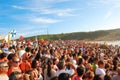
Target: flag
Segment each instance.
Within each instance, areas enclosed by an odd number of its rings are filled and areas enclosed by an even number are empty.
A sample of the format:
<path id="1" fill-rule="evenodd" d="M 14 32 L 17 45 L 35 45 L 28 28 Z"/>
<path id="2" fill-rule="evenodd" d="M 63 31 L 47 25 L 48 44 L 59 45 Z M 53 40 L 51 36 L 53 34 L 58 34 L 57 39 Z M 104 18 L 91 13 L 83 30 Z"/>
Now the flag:
<path id="1" fill-rule="evenodd" d="M 10 43 L 11 39 L 11 36 L 9 32 L 5 37 L 5 41 L 8 43 Z"/>
<path id="2" fill-rule="evenodd" d="M 11 34 L 13 39 L 15 38 L 16 34 L 16 30 L 13 30 L 9 33 Z"/>

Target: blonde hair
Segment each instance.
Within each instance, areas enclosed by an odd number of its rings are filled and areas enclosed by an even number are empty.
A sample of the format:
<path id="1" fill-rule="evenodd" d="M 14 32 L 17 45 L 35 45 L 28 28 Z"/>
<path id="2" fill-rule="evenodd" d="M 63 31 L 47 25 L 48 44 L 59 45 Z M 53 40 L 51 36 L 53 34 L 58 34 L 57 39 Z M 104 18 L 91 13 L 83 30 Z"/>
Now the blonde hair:
<path id="1" fill-rule="evenodd" d="M 85 75 L 87 79 L 88 78 L 91 80 L 93 80 L 94 76 L 94 72 L 90 71 L 88 71 L 88 73 L 87 71 Z"/>
<path id="2" fill-rule="evenodd" d="M 118 74 L 120 74 L 120 67 L 118 67 L 117 70 Z"/>

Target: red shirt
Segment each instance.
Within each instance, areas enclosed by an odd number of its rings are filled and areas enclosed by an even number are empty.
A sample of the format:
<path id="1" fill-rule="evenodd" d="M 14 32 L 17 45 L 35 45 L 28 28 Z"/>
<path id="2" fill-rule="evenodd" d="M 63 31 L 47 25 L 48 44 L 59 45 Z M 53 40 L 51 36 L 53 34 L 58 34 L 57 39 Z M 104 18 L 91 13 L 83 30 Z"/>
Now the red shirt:
<path id="1" fill-rule="evenodd" d="M 82 77 L 78 76 L 79 75 L 74 75 L 72 78 L 72 80 L 83 80 Z"/>

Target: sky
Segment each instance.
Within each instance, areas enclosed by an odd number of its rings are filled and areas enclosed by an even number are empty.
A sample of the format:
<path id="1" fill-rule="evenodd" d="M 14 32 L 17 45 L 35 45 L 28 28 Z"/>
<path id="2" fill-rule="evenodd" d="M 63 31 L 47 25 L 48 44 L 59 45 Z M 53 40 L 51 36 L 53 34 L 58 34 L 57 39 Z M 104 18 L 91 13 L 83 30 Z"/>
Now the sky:
<path id="1" fill-rule="evenodd" d="M 86 32 L 100 30 L 106 30 L 120 28 L 120 0 L 0 0 L 0 35 L 3 36 L 7 35 L 7 34 L 13 30 L 17 31 L 16 32 L 16 37 L 22 36 L 26 37 L 30 36 L 46 34 L 59 34 L 63 33 L 80 32 Z"/>

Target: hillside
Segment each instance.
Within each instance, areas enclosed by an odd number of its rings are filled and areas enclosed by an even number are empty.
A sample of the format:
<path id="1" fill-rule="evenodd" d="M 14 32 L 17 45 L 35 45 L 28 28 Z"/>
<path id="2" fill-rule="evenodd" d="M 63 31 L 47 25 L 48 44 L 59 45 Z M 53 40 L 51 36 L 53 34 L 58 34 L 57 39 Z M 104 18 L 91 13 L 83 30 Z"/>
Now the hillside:
<path id="1" fill-rule="evenodd" d="M 90 32 L 79 32 L 69 33 L 63 34 L 65 33 L 60 34 L 56 34 L 42 35 L 37 36 L 39 40 L 41 38 L 49 40 L 55 40 L 59 39 L 66 40 L 70 40 L 74 39 L 81 40 L 97 40 L 98 42 L 98 40 L 102 41 L 100 40 L 105 41 L 109 41 L 107 40 L 111 41 L 116 40 L 120 40 L 120 29 L 116 29 L 112 30 L 102 30 Z M 28 37 L 33 40 L 35 38 L 33 37 Z"/>

